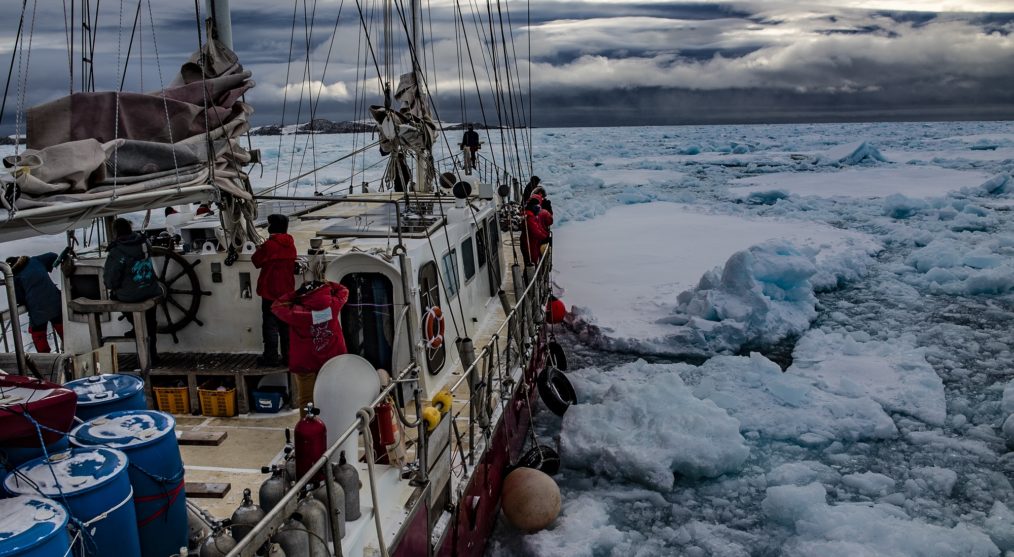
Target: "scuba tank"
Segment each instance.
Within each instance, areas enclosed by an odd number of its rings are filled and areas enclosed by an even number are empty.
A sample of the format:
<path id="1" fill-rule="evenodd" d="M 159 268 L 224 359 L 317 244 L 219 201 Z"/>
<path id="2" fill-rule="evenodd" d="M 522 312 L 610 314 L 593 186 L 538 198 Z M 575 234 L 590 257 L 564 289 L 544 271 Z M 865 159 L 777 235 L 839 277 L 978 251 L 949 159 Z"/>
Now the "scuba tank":
<path id="1" fill-rule="evenodd" d="M 259 489 L 259 498 L 260 506 L 265 513 L 270 512 L 273 507 L 283 498 L 288 489 L 288 483 L 286 480 L 284 467 L 280 467 L 276 465 L 269 467 L 266 466 L 261 469 L 262 473 L 271 473 L 270 477 L 262 483 Z"/>
<path id="2" fill-rule="evenodd" d="M 200 544 L 207 535 L 205 520 L 192 509 L 193 508 L 187 507 L 188 531 L 188 542 L 191 546 L 195 547 Z"/>
<path id="3" fill-rule="evenodd" d="M 213 531 L 201 544 L 199 548 L 199 557 L 225 557 L 230 551 L 236 547 L 236 541 L 230 536 L 226 527 L 228 521 L 221 521 L 215 523 Z"/>
<path id="4" fill-rule="evenodd" d="M 328 518 L 328 513 L 325 505 L 312 496 L 312 486 L 308 484 L 295 512 L 302 517 L 301 521 L 308 532 L 309 553 L 310 557 L 331 557 L 327 546 Z"/>
<path id="5" fill-rule="evenodd" d="M 291 430 L 287 428 L 285 430 L 285 437 L 286 443 L 283 448 L 284 458 L 284 467 L 288 482 L 293 483 L 297 481 L 300 476 L 297 475 L 294 447 L 292 440 Z"/>
<path id="6" fill-rule="evenodd" d="M 276 533 L 272 539 L 273 542 L 279 544 L 287 557 L 309 557 L 309 536 L 304 526 L 300 521 L 303 517 L 298 513 L 293 513 L 283 525 Z"/>
<path id="7" fill-rule="evenodd" d="M 330 506 L 328 506 L 328 495 L 326 482 L 321 482 L 319 486 L 312 491 L 312 496 L 318 501 L 333 511 L 333 515 L 329 516 L 329 520 L 336 520 L 338 524 L 338 528 L 339 536 L 344 538 L 346 529 L 346 522 L 345 493 L 341 485 L 336 480 L 333 485 L 332 494 L 332 500 Z M 337 477 L 337 464 L 331 463 L 334 476 Z M 331 534 L 330 524 L 328 524 L 328 540 L 333 542 Z"/>
<path id="8" fill-rule="evenodd" d="M 258 522 L 264 518 L 265 512 L 253 502 L 250 489 L 244 489 L 242 503 L 234 512 L 231 519 L 232 525 L 231 529 L 234 538 L 237 542 L 242 540 Z"/>
<path id="9" fill-rule="evenodd" d="M 327 433 L 325 424 L 317 417 L 320 413 L 320 409 L 314 407 L 312 403 L 308 403 L 306 407 L 306 416 L 299 421 L 295 427 L 295 463 L 297 479 L 302 477 L 323 454 L 327 446 Z M 324 476 L 319 473 L 315 480 L 318 481 Z"/>
<path id="10" fill-rule="evenodd" d="M 276 543 L 270 543 L 267 550 L 265 557 L 286 557 L 284 550 L 282 550 L 281 546 Z"/>
<path id="11" fill-rule="evenodd" d="M 344 451 L 340 453 L 339 465 L 335 473 L 335 479 L 343 488 L 345 495 L 345 521 L 353 521 L 359 519 L 361 515 L 359 492 L 362 485 L 358 475 L 358 471 L 355 466 L 347 462 Z"/>

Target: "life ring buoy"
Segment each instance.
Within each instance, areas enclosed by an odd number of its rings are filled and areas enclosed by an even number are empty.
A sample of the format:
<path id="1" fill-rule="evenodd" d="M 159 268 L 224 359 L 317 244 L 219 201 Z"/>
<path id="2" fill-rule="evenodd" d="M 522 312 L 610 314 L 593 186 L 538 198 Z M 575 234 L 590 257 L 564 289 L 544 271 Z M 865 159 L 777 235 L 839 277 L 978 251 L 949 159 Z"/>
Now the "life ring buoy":
<path id="1" fill-rule="evenodd" d="M 445 323 L 440 306 L 430 306 L 426 311 L 424 318 L 424 336 L 427 348 L 432 349 L 438 349 L 443 345 L 445 330 Z"/>

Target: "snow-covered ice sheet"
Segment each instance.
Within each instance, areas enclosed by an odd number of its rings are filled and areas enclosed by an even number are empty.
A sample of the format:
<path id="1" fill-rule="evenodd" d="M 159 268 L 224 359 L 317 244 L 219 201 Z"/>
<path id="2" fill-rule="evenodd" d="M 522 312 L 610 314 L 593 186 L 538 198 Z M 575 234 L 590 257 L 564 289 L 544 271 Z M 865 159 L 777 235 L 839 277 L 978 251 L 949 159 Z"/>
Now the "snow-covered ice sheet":
<path id="1" fill-rule="evenodd" d="M 643 346 L 654 344 L 655 350 L 664 351 L 667 337 L 681 333 L 672 323 L 673 314 L 680 311 L 679 294 L 697 287 L 705 274 L 726 264 L 733 254 L 775 238 L 808 250 L 801 265 L 814 267 L 805 277 L 790 277 L 795 271 L 787 269 L 761 269 L 763 263 L 742 271 L 748 275 L 772 271 L 771 279 L 776 282 L 784 278 L 799 281 L 809 279 L 825 262 L 834 274 L 834 263 L 844 258 L 865 257 L 879 248 L 878 244 L 865 235 L 810 222 L 745 217 L 736 215 L 704 214 L 685 204 L 656 202 L 614 207 L 601 216 L 590 220 L 567 223 L 554 232 L 554 279 L 567 303 L 578 309 L 583 319 L 614 341 L 633 343 Z"/>
<path id="2" fill-rule="evenodd" d="M 982 172 L 954 170 L 932 166 L 896 165 L 885 167 L 863 168 L 852 168 L 831 172 L 783 172 L 746 177 L 733 180 L 729 191 L 736 197 L 745 197 L 752 193 L 778 190 L 802 196 L 853 198 L 881 198 L 894 194 L 923 197 L 936 197 L 968 187 L 979 185 L 991 176 Z"/>

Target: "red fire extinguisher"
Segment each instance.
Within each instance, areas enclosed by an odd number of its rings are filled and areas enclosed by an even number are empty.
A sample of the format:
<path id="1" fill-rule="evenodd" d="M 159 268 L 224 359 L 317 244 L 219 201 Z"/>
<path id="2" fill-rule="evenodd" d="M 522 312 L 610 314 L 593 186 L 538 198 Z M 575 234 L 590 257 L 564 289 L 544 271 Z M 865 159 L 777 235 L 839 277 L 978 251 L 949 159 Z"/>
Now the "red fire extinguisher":
<path id="1" fill-rule="evenodd" d="M 390 402 L 386 400 L 376 406 L 376 416 L 379 428 L 379 436 L 382 446 L 387 446 L 395 443 L 395 425 L 393 419 L 393 408 Z"/>
<path id="2" fill-rule="evenodd" d="M 298 422 L 295 428 L 295 448 L 296 474 L 298 478 L 302 478 L 315 462 L 320 459 L 326 449 L 327 443 L 327 433 L 325 424 L 317 417 L 321 411 L 310 402 L 307 406 L 306 416 Z M 324 476 L 321 474 L 317 481 Z"/>

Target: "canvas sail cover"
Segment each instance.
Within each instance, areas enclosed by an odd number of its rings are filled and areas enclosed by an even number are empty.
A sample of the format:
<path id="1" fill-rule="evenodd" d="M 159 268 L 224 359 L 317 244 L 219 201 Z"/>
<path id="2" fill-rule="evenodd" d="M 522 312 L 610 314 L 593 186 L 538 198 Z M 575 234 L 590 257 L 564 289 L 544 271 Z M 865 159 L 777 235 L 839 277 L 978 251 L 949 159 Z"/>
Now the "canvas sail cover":
<path id="1" fill-rule="evenodd" d="M 253 225 L 256 208 L 245 167 L 251 156 L 238 140 L 248 130 L 251 107 L 239 99 L 254 85 L 250 72 L 243 69 L 235 53 L 212 39 L 183 65 L 179 74 L 166 89 L 150 93 L 114 92 L 75 93 L 27 110 L 27 149 L 2 161 L 9 174 L 5 176 L 0 204 L 0 233 L 7 224 L 13 225 L 22 210 L 32 214 L 34 220 L 44 226 L 48 213 L 66 220 L 69 207 L 78 202 L 92 202 L 93 209 L 106 199 L 121 212 L 150 208 L 152 196 L 134 206 L 129 203 L 132 194 L 166 191 L 165 205 L 182 202 L 170 194 L 205 184 L 213 185 L 204 192 L 202 201 L 218 200 L 228 241 L 236 245 L 257 235 Z"/>
<path id="2" fill-rule="evenodd" d="M 428 191 L 436 177 L 432 155 L 432 148 L 437 136 L 437 129 L 432 119 L 426 96 L 419 91 L 415 72 L 401 75 L 394 99 L 403 105 L 397 110 L 383 106 L 370 106 L 371 114 L 378 124 L 380 139 L 380 150 L 383 155 L 394 154 L 388 162 L 386 177 L 399 189 L 409 181 L 407 155 L 412 154 L 417 161 L 420 174 L 417 181 L 419 191 Z"/>

